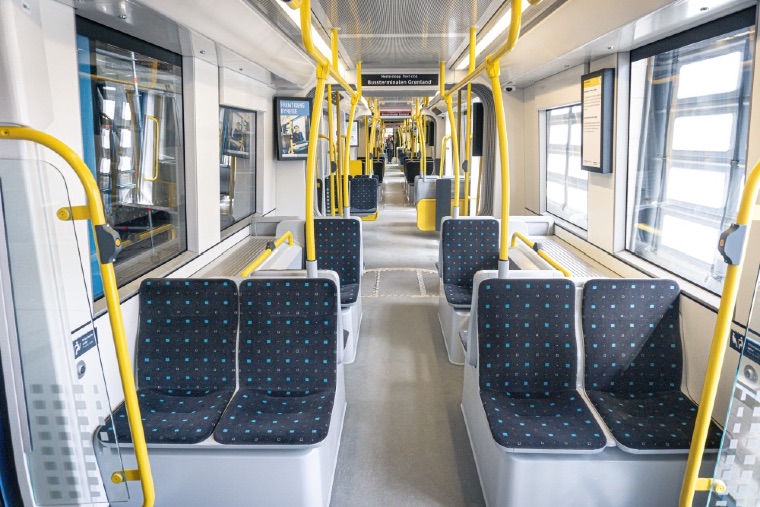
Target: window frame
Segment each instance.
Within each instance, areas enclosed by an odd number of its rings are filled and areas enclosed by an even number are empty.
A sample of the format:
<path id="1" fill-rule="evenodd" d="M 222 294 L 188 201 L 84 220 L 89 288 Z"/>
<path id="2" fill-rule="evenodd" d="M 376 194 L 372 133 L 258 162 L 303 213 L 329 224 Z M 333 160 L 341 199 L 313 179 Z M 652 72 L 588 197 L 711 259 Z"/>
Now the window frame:
<path id="1" fill-rule="evenodd" d="M 676 50 L 687 50 L 678 54 L 672 75 L 676 83 L 684 66 L 736 52 L 736 45 L 716 45 L 688 50 L 690 45 L 711 40 L 744 29 L 751 29 L 743 48 L 738 87 L 731 91 L 679 98 L 677 85 L 670 84 L 666 104 L 668 115 L 665 120 L 666 135 L 658 141 L 663 143 L 664 161 L 658 170 L 663 188 L 653 206 L 657 225 L 669 217 L 684 219 L 696 225 L 708 225 L 714 228 L 716 219 L 729 222 L 719 226 L 721 230 L 729 225 L 731 212 L 735 213 L 747 171 L 748 124 L 754 65 L 746 66 L 747 58 L 753 63 L 756 41 L 755 6 L 631 51 L 631 92 L 635 86 L 633 67 L 636 63 Z M 685 280 L 713 294 L 719 294 L 723 281 L 721 260 L 716 247 L 712 262 L 706 262 L 692 255 L 688 264 L 683 262 L 685 252 L 664 244 L 662 237 L 655 238 L 656 228 L 650 235 L 650 242 L 657 241 L 656 251 L 661 255 L 646 255 L 638 252 L 642 247 L 638 245 L 635 214 L 641 214 L 640 202 L 645 191 L 640 190 L 642 174 L 646 172 L 646 153 L 652 90 L 648 68 L 643 70 L 646 81 L 641 84 L 644 94 L 641 110 L 637 111 L 632 100 L 629 106 L 629 170 L 626 184 L 628 200 L 625 224 L 625 253 Z M 733 116 L 728 150 L 723 151 L 673 149 L 677 119 L 707 115 L 728 114 Z M 667 196 L 667 184 L 673 168 L 682 168 L 691 171 L 707 171 L 724 176 L 723 206 L 717 208 L 692 201 L 681 201 Z M 634 138 L 634 125 L 638 122 L 640 126 L 638 137 Z M 733 155 L 727 167 L 725 159 L 727 153 Z M 744 170 L 740 175 L 737 166 L 743 164 Z"/>

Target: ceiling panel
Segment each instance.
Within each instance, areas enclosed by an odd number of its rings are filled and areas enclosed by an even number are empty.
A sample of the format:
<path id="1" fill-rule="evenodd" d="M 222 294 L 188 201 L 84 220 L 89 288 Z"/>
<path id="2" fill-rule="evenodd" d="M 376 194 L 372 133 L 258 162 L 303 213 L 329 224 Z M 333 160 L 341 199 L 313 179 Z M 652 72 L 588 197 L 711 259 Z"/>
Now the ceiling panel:
<path id="1" fill-rule="evenodd" d="M 451 53 L 460 45 L 460 39 L 447 36 L 435 35 L 415 35 L 400 36 L 369 36 L 358 38 L 342 38 L 343 46 L 353 61 L 361 61 L 364 69 L 377 68 L 406 69 L 423 67 L 428 68 L 436 68 L 439 61 L 446 61 Z"/>

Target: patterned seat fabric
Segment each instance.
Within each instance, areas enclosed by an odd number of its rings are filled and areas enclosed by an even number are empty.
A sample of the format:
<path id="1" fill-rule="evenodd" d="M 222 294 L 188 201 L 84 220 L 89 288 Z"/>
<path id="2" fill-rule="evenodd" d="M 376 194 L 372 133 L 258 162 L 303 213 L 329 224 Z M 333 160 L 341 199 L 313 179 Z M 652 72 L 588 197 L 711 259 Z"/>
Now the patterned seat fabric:
<path id="1" fill-rule="evenodd" d="M 471 306 L 473 287 L 462 286 L 451 284 L 444 284 L 444 291 L 446 299 L 452 306 L 457 307 L 468 308 Z"/>
<path id="2" fill-rule="evenodd" d="M 352 213 L 360 213 L 364 212 L 373 213 L 377 210 L 377 192 L 378 180 L 373 177 L 356 177 L 350 180 L 350 201 Z"/>
<path id="3" fill-rule="evenodd" d="M 136 376 L 138 387 L 138 397 L 147 443 L 197 443 L 209 437 L 235 389 L 235 349 L 238 320 L 238 299 L 237 286 L 233 281 L 220 279 L 147 279 L 141 284 L 139 319 L 136 356 Z M 123 404 L 106 421 L 99 434 L 102 441 L 114 442 L 114 433 L 120 442 L 132 442 L 126 419 L 126 412 Z"/>
<path id="4" fill-rule="evenodd" d="M 384 178 L 385 166 L 385 161 L 382 159 L 375 159 L 373 162 L 373 175 L 378 179 L 378 183 L 382 184 Z"/>
<path id="5" fill-rule="evenodd" d="M 335 395 L 337 371 L 337 288 L 332 281 L 324 279 L 254 279 L 245 281 L 241 287 L 241 310 L 239 340 L 239 388 L 222 417 L 214 433 L 214 439 L 223 444 L 245 444 L 302 445 L 318 443 L 327 436 Z"/>
<path id="6" fill-rule="evenodd" d="M 606 444 L 604 433 L 576 388 L 577 354 L 574 319 L 575 286 L 572 282 L 560 279 L 491 279 L 480 283 L 478 298 L 479 368 L 480 394 L 493 437 L 501 446 L 515 450 L 548 450 L 574 452 L 594 452 L 603 449 Z"/>
<path id="7" fill-rule="evenodd" d="M 361 247 L 361 223 L 354 219 L 314 219 L 315 229 L 316 259 L 320 269 L 333 270 L 338 274 L 340 280 L 341 300 L 341 305 L 349 305 L 357 302 L 360 292 L 359 288 L 361 273 L 360 257 Z"/>
<path id="8" fill-rule="evenodd" d="M 683 364 L 679 316 L 680 288 L 675 281 L 658 279 L 593 279 L 584 285 L 582 317 L 585 342 L 585 388 L 616 440 L 624 447 L 637 452 L 672 450 L 688 451 L 696 412 L 696 405 L 680 390 Z M 710 430 L 710 446 L 718 446 L 720 430 L 713 424 Z"/>
<path id="9" fill-rule="evenodd" d="M 448 302 L 455 307 L 470 307 L 474 275 L 477 271 L 498 269 L 499 240 L 499 226 L 498 221 L 491 219 L 472 219 L 460 218 L 447 220 L 442 225 L 441 239 L 442 259 L 442 279 L 444 286 L 444 291 Z"/>

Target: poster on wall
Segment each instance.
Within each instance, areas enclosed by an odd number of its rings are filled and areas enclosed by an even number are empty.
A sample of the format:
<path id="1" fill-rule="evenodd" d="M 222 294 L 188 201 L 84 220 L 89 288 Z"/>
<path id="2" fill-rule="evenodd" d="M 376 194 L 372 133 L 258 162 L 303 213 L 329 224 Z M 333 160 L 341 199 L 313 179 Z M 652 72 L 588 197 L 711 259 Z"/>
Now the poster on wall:
<path id="1" fill-rule="evenodd" d="M 275 102 L 275 120 L 276 124 L 277 156 L 278 160 L 306 160 L 308 151 L 308 138 L 312 99 L 306 98 L 276 97 Z"/>
<path id="2" fill-rule="evenodd" d="M 357 147 L 358 145 L 358 121 L 354 121 L 351 128 L 350 139 L 350 146 L 353 147 Z"/>
<path id="3" fill-rule="evenodd" d="M 582 108 L 582 169 L 592 172 L 603 173 L 610 173 L 612 168 L 613 121 L 614 101 L 614 69 L 609 68 L 581 76 Z"/>

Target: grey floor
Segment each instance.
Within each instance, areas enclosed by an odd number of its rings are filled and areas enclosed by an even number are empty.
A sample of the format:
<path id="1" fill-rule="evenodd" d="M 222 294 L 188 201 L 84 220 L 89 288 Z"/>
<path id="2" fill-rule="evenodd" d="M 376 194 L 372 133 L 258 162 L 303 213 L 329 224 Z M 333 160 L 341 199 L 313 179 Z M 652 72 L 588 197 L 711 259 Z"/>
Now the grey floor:
<path id="1" fill-rule="evenodd" d="M 448 362 L 437 314 L 438 288 L 430 279 L 438 254 L 437 234 L 417 231 L 414 207 L 405 203 L 402 174 L 392 166 L 386 174 L 380 217 L 376 222 L 364 222 L 365 274 L 363 292 L 363 317 L 356 362 L 346 366 L 347 409 L 331 502 L 333 506 L 466 506 L 485 505 L 460 408 L 463 369 Z"/>

